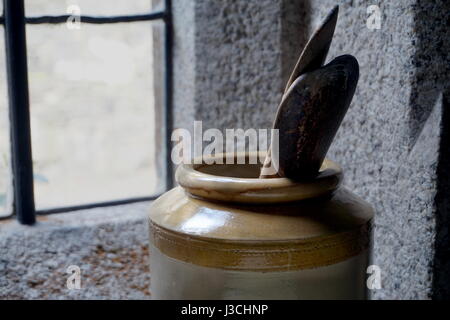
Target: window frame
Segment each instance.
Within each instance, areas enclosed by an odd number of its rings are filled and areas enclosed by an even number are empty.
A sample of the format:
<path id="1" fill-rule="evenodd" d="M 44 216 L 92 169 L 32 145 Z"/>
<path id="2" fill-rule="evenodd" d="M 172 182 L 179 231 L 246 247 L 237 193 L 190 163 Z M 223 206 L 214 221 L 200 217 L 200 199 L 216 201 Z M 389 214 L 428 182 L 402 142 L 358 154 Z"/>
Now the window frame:
<path id="1" fill-rule="evenodd" d="M 20 224 L 31 225 L 36 222 L 36 215 L 42 215 L 124 204 L 142 201 L 155 200 L 161 194 L 140 197 L 92 203 L 41 210 L 36 210 L 35 206 L 33 172 L 31 131 L 29 101 L 27 54 L 25 24 L 53 24 L 66 23 L 71 16 L 69 15 L 25 17 L 24 8 L 24 0 L 3 0 L 3 14 L 0 18 L 0 22 L 4 27 L 7 74 L 11 153 L 11 165 L 13 193 L 13 212 Z M 173 186 L 173 176 L 170 155 L 172 124 L 172 27 L 171 0 L 162 0 L 164 9 L 138 15 L 104 16 L 80 16 L 80 23 L 102 24 L 117 23 L 129 23 L 139 21 L 162 21 L 164 25 L 164 88 L 163 99 L 164 103 L 163 114 L 165 130 L 164 144 L 165 186 L 166 190 Z"/>

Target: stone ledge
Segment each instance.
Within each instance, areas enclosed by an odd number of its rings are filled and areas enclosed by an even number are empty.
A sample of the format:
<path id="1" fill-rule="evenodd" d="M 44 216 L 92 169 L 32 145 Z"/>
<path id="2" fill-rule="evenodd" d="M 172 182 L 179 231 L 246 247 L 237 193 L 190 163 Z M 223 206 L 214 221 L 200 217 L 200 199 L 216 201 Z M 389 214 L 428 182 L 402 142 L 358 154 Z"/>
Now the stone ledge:
<path id="1" fill-rule="evenodd" d="M 0 299 L 149 299 L 149 288 L 148 251 L 147 246 L 148 234 L 146 216 L 150 203 L 144 202 L 134 204 L 92 209 L 39 217 L 35 226 L 22 226 L 12 219 L 0 221 Z M 66 282 L 69 275 L 66 271 L 69 265 L 78 265 L 81 269 L 81 290 L 67 290 Z"/>

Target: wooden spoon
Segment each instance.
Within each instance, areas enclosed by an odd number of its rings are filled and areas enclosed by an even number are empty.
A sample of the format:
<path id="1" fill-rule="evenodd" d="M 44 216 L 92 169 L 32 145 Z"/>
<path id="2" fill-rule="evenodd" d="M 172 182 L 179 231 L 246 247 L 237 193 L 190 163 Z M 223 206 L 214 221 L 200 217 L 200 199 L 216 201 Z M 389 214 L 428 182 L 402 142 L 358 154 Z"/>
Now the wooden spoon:
<path id="1" fill-rule="evenodd" d="M 334 59 L 328 64 L 316 70 L 305 73 L 294 81 L 284 96 L 277 113 L 274 128 L 279 130 L 279 142 L 272 140 L 271 149 L 271 167 L 278 170 L 277 174 L 267 174 L 269 166 L 262 169 L 260 178 L 279 176 L 296 180 L 309 179 L 316 176 L 332 141 L 349 106 L 356 88 L 359 76 L 359 66 L 356 58 L 350 55 L 344 55 Z M 278 149 L 278 157 L 273 156 Z"/>
<path id="2" fill-rule="evenodd" d="M 286 86 L 283 96 L 284 96 L 294 81 L 301 75 L 306 72 L 314 70 L 322 66 L 328 53 L 335 29 L 338 15 L 339 7 L 335 6 L 329 13 L 317 30 L 313 34 L 307 43 L 300 56 L 291 74 Z M 272 147 L 269 147 L 261 172 L 260 178 L 278 177 L 277 170 L 273 165 L 271 159 Z"/>

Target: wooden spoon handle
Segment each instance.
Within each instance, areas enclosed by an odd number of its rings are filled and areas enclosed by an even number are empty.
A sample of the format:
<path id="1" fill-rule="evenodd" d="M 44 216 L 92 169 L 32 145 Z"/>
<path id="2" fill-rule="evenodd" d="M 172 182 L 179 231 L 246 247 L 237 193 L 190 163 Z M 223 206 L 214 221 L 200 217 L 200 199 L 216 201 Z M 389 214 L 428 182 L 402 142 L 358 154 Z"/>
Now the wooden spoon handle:
<path id="1" fill-rule="evenodd" d="M 339 7 L 335 6 L 329 13 L 317 30 L 313 34 L 307 43 L 300 56 L 291 74 L 286 86 L 285 91 L 286 92 L 294 81 L 302 74 L 316 69 L 322 66 L 324 63 L 331 44 L 337 22 Z"/>

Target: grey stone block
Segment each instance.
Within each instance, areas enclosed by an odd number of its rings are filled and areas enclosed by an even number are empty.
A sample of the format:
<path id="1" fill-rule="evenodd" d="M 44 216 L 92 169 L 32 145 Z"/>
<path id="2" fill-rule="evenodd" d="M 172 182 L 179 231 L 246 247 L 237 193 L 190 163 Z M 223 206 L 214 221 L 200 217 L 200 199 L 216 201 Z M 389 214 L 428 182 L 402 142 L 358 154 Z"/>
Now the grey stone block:
<path id="1" fill-rule="evenodd" d="M 307 36 L 307 20 L 302 18 L 305 8 L 303 1 L 284 1 L 262 0 L 256 1 L 239 1 L 199 0 L 193 1 L 175 0 L 173 4 L 174 10 L 174 42 L 175 64 L 174 73 L 175 83 L 174 94 L 175 116 L 175 127 L 191 128 L 193 119 L 203 120 L 204 130 L 211 127 L 223 129 L 228 128 L 247 128 L 251 127 L 270 128 L 273 120 L 272 116 L 275 112 L 291 68 L 295 62 L 299 51 Z"/>
<path id="2" fill-rule="evenodd" d="M 439 215 L 447 216 L 449 211 L 438 213 L 435 199 L 440 187 L 438 183 L 442 136 L 449 124 L 442 122 L 443 110 L 442 96 L 448 84 L 449 68 L 448 57 L 449 47 L 444 42 L 446 30 L 445 21 L 449 20 L 448 1 L 406 1 L 396 2 L 378 1 L 382 15 L 381 30 L 369 30 L 365 25 L 367 1 L 352 1 L 343 3 L 330 56 L 346 53 L 354 54 L 361 64 L 360 81 L 353 104 L 329 154 L 344 166 L 347 177 L 346 184 L 373 204 L 376 209 L 374 263 L 379 265 L 383 271 L 383 289 L 373 293 L 373 298 L 409 299 L 443 297 L 448 285 L 436 280 L 450 269 L 432 267 L 438 262 L 439 252 L 435 250 L 444 239 L 439 240 L 435 237 L 447 227 L 438 219 Z M 323 15 L 333 1 L 318 2 L 312 1 L 311 14 L 315 17 Z"/>

